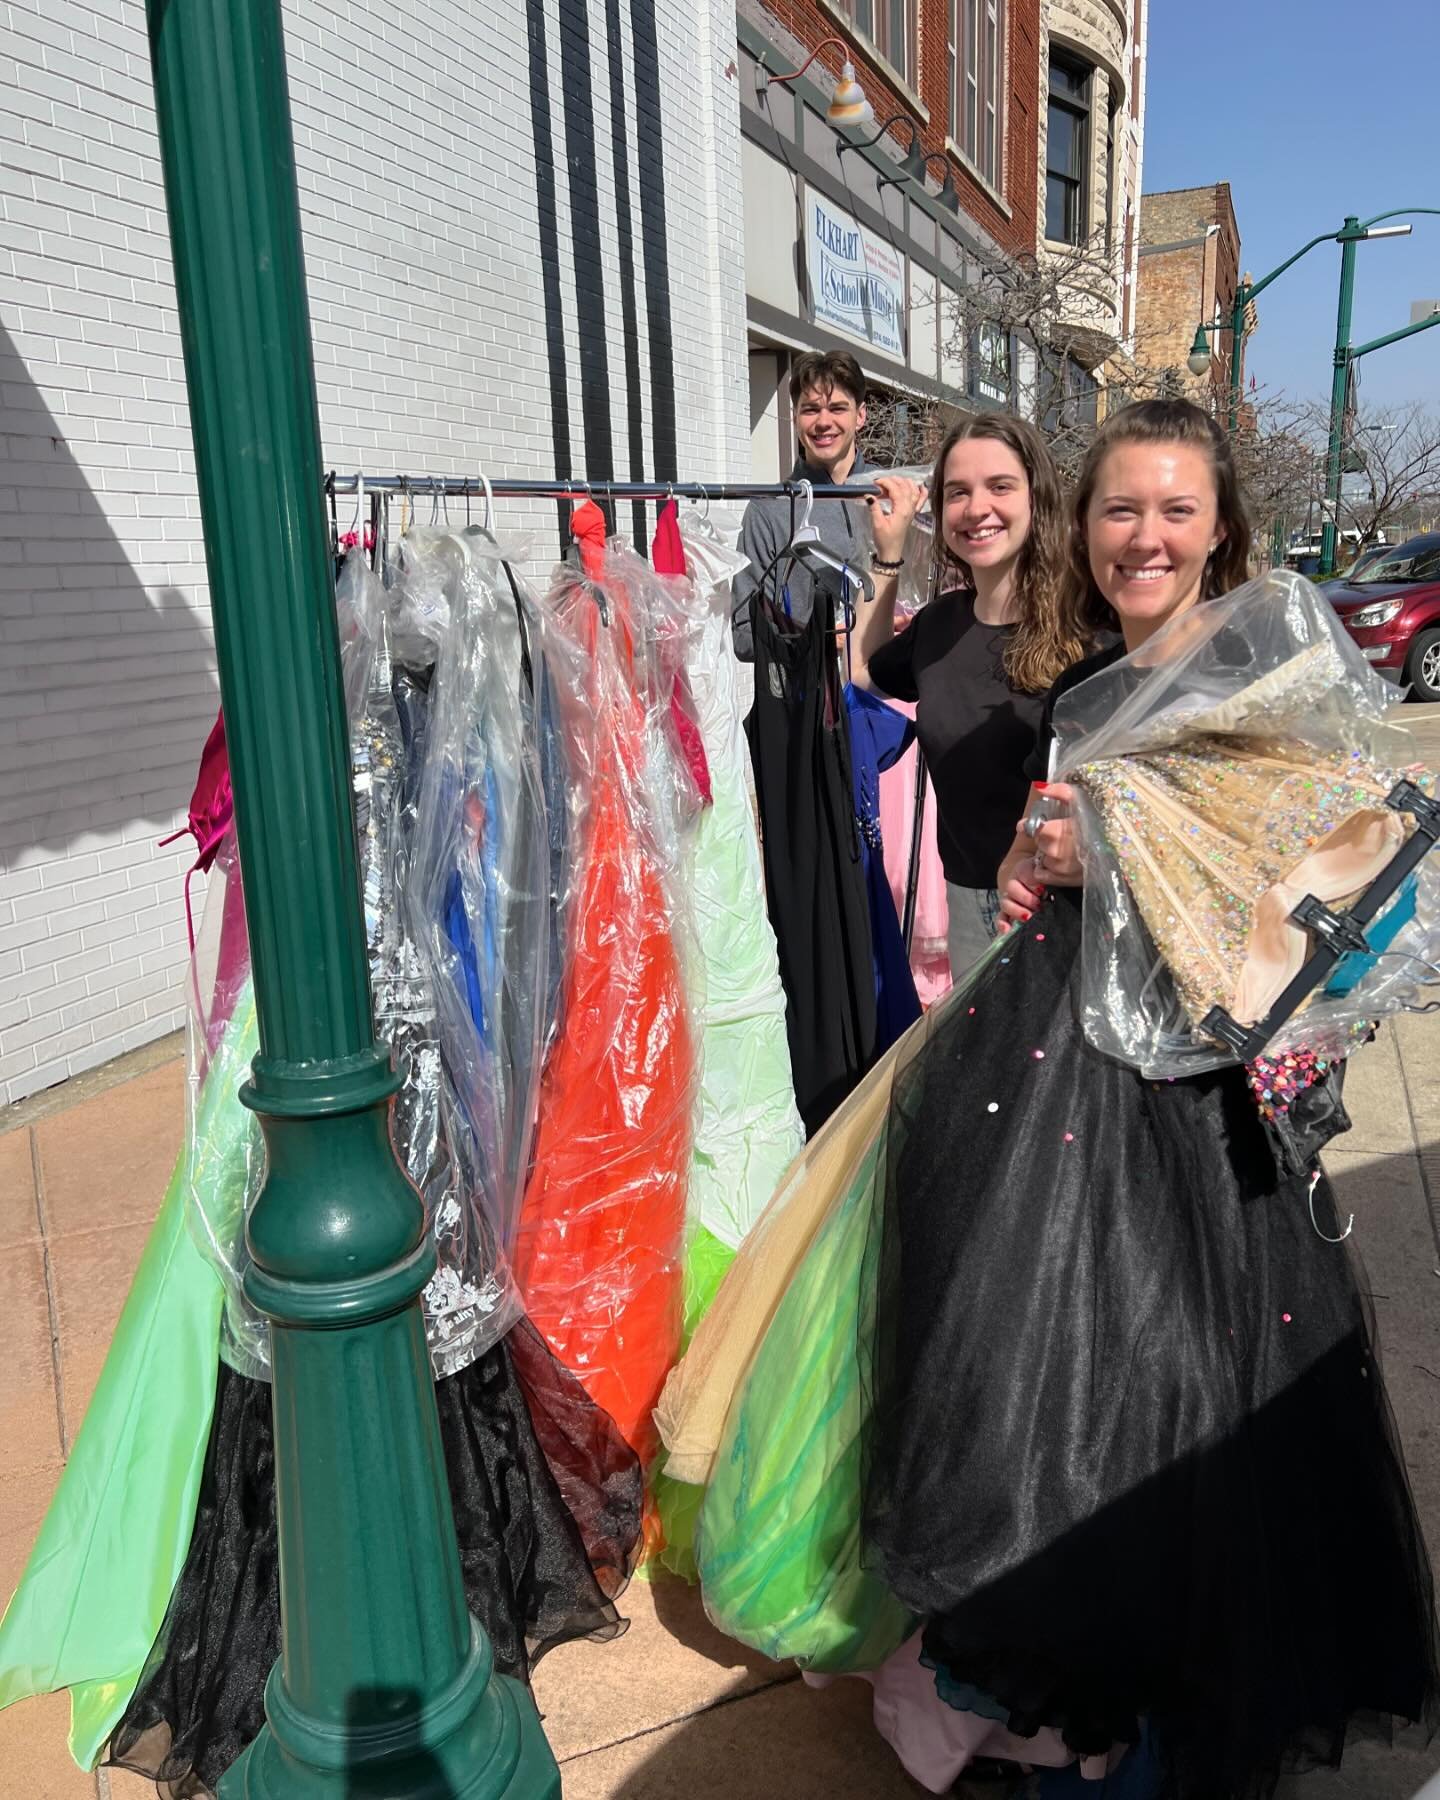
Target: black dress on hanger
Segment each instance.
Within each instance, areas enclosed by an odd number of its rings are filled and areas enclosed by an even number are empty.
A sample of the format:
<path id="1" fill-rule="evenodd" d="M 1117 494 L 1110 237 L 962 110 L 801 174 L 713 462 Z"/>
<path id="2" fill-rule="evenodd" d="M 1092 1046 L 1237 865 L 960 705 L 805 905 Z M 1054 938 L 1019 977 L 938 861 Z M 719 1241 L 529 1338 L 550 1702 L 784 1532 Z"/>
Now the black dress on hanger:
<path id="1" fill-rule="evenodd" d="M 759 805 L 769 914 L 777 942 L 796 1097 L 807 1135 L 813 1135 L 869 1069 L 877 1051 L 877 1006 L 862 848 L 854 810 L 849 732 L 835 647 L 836 603 L 833 593 L 819 591 L 808 622 L 798 627 L 776 605 L 769 582 L 754 597 L 755 701 L 747 723 Z"/>

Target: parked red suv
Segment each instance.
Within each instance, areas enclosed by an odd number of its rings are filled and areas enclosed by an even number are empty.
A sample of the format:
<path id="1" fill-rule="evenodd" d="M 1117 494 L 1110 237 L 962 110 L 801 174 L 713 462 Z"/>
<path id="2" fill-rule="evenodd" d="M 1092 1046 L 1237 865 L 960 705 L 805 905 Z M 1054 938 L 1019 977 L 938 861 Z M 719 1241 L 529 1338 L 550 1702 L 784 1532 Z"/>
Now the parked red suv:
<path id="1" fill-rule="evenodd" d="M 1326 584 L 1324 591 L 1367 660 L 1386 678 L 1406 684 L 1415 700 L 1440 703 L 1440 532 L 1413 537 L 1369 564 L 1355 579 Z"/>

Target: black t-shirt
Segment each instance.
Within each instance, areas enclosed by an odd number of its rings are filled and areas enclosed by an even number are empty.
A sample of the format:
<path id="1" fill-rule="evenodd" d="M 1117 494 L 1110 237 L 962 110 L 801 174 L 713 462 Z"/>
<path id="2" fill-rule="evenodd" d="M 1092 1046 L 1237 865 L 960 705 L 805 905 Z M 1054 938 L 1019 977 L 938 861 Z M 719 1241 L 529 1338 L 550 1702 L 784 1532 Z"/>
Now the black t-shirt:
<path id="1" fill-rule="evenodd" d="M 1043 699 L 1037 732 L 1031 751 L 1024 764 L 1024 774 L 1027 782 L 1042 782 L 1048 779 L 1050 748 L 1053 738 L 1053 715 L 1056 704 L 1061 696 L 1125 656 L 1127 651 L 1122 639 L 1117 641 L 1083 659 L 1061 674 Z"/>
<path id="2" fill-rule="evenodd" d="M 970 888 L 992 888 L 1001 861 L 1011 846 L 1029 792 L 1025 760 L 1033 750 L 1045 696 L 1020 692 L 1011 686 L 1003 668 L 1004 649 L 1013 626 L 990 626 L 976 620 L 970 592 L 944 593 L 920 611 L 909 626 L 869 660 L 869 675 L 873 685 L 893 698 L 917 703 L 917 730 L 936 793 L 939 848 L 946 880 Z"/>

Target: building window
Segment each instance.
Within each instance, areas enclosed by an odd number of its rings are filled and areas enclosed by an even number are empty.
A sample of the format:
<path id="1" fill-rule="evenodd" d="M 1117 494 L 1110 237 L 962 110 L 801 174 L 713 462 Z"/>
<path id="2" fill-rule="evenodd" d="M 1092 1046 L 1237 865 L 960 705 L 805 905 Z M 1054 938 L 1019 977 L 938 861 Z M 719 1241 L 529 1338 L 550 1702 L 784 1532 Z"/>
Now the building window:
<path id="1" fill-rule="evenodd" d="M 1010 404 L 1012 383 L 1011 337 L 1008 331 L 996 324 L 982 323 L 976 331 L 973 360 L 974 376 L 974 391 L 980 396 L 1002 405 Z"/>
<path id="2" fill-rule="evenodd" d="M 914 82 L 916 0 L 833 0 L 836 9 L 850 22 L 857 33 L 867 39 L 908 83 Z"/>
<path id="3" fill-rule="evenodd" d="M 1090 153 L 1092 68 L 1056 51 L 1050 61 L 1047 137 L 1046 238 L 1054 241 L 1078 246 L 1086 235 L 1088 204 L 1087 171 Z"/>
<path id="4" fill-rule="evenodd" d="M 1093 425 L 1097 422 L 1099 386 L 1094 376 L 1074 361 L 1066 359 L 1065 377 L 1068 423 Z"/>
<path id="5" fill-rule="evenodd" d="M 1057 436 L 1078 426 L 1096 424 L 1098 416 L 1099 387 L 1095 377 L 1072 358 L 1052 349 L 1042 349 L 1039 358 L 1037 417 L 1043 431 L 1050 436 Z"/>
<path id="6" fill-rule="evenodd" d="M 1004 25 L 1004 0 L 950 0 L 947 50 L 950 105 L 950 136 L 987 183 L 999 192 L 1002 184 Z"/>

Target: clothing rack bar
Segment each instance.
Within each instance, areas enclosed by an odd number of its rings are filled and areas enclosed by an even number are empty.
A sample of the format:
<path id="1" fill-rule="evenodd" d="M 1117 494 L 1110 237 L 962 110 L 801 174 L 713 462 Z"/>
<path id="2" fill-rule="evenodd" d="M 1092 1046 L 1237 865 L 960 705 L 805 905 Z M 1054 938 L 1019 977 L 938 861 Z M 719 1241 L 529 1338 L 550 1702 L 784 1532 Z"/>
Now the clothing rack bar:
<path id="1" fill-rule="evenodd" d="M 535 480 L 524 478 L 490 478 L 487 491 L 495 497 L 527 497 L 580 500 L 586 498 L 734 501 L 781 497 L 803 499 L 807 489 L 797 482 L 766 483 L 637 481 Z M 481 476 L 374 475 L 332 472 L 324 478 L 327 494 L 355 494 L 358 484 L 367 492 L 408 494 L 412 499 L 432 496 L 485 498 L 487 483 Z M 861 499 L 882 493 L 874 484 L 813 483 L 807 490 L 814 499 Z"/>

